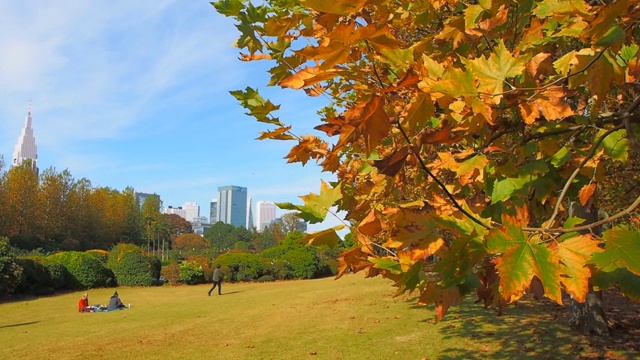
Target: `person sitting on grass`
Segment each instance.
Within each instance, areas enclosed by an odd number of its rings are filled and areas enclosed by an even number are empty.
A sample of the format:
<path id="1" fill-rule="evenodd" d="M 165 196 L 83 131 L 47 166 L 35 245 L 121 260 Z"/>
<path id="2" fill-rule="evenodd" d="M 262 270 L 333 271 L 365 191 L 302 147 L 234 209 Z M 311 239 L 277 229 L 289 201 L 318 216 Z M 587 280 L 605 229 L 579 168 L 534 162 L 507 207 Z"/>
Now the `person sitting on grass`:
<path id="1" fill-rule="evenodd" d="M 108 304 L 107 309 L 108 310 L 124 309 L 126 307 L 125 306 L 120 299 L 118 295 L 118 294 L 117 290 L 111 297 Z"/>
<path id="2" fill-rule="evenodd" d="M 90 312 L 93 310 L 89 307 L 88 296 L 86 292 L 81 296 L 81 297 L 78 302 L 78 311 L 81 312 Z"/>

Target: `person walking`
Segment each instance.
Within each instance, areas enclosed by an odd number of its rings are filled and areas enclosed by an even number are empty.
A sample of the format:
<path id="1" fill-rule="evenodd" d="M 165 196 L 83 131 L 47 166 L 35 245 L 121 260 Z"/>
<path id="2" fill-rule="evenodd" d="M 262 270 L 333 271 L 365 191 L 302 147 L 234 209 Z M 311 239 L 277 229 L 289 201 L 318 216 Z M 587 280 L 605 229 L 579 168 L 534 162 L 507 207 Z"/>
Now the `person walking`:
<path id="1" fill-rule="evenodd" d="M 218 264 L 213 272 L 213 276 L 212 281 L 213 279 L 213 285 L 211 289 L 209 290 L 208 295 L 210 296 L 212 291 L 217 287 L 218 287 L 218 295 L 221 295 L 221 284 L 222 278 L 220 273 L 220 269 L 221 265 L 219 264 Z"/>

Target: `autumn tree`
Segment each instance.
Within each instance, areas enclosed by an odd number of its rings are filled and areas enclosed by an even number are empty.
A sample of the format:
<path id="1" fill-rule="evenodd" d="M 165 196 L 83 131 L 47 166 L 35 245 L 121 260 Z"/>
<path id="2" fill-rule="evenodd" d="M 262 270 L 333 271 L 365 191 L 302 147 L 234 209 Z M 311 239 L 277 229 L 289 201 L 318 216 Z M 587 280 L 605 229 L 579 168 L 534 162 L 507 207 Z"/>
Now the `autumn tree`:
<path id="1" fill-rule="evenodd" d="M 172 240 L 172 248 L 178 251 L 186 257 L 188 255 L 192 255 L 201 254 L 211 247 L 210 246 L 209 242 L 201 236 L 197 234 L 193 233 L 186 233 L 178 236 Z"/>
<path id="2" fill-rule="evenodd" d="M 162 220 L 160 210 L 162 205 L 160 198 L 156 193 L 147 197 L 142 205 L 141 218 L 145 236 L 147 240 L 147 251 L 154 254 L 157 247 L 157 231 L 160 227 L 159 225 Z"/>
<path id="3" fill-rule="evenodd" d="M 19 234 L 35 235 L 37 218 L 36 213 L 37 209 L 38 181 L 38 176 L 31 166 L 30 160 L 21 165 L 13 167 L 6 173 L 3 182 L 5 186 L 7 207 L 8 213 L 6 214 L 8 222 L 7 227 L 7 235 L 11 236 Z"/>
<path id="4" fill-rule="evenodd" d="M 251 87 L 231 92 L 253 118 L 272 127 L 258 137 L 295 143 L 286 157 L 289 163 L 314 161 L 337 178 L 332 184 L 321 183 L 320 193 L 303 196 L 304 205 L 279 204 L 285 208 L 299 211 L 302 218 L 311 223 L 322 222 L 332 205 L 345 212 L 358 246 L 342 253 L 338 277 L 348 269 L 394 279 L 399 293 L 419 291 L 421 304 L 434 304 L 438 318 L 474 289 L 488 307 L 517 301 L 527 291 L 563 304 L 563 292 L 578 304 L 597 304 L 597 290 L 617 285 L 628 298 L 640 302 L 640 240 L 638 208 L 640 197 L 626 197 L 615 212 L 600 217 L 601 195 L 608 192 L 606 179 L 620 177 L 621 164 L 637 161 L 640 109 L 639 27 L 640 9 L 637 1 L 544 0 L 540 1 L 486 0 L 477 1 L 439 0 L 414 1 L 370 0 L 267 0 L 256 5 L 240 0 L 224 0 L 213 3 L 219 13 L 235 18 L 240 35 L 236 43 L 243 61 L 269 61 L 270 85 L 305 92 L 308 96 L 324 96 L 331 104 L 320 108 L 316 134 L 298 134 L 273 113 L 280 108 Z M 584 322 L 598 310 L 585 305 L 573 323 L 584 331 L 607 334 L 605 317 Z M 334 228 L 305 236 L 310 244 L 336 244 L 339 240 Z"/>

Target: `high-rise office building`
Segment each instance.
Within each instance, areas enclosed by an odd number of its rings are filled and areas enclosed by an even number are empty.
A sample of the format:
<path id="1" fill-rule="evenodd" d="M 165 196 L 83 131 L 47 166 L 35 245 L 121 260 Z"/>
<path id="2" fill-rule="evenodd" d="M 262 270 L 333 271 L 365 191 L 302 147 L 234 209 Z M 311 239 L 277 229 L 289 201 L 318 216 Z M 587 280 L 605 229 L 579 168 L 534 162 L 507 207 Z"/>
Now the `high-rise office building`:
<path id="1" fill-rule="evenodd" d="M 186 214 L 186 215 L 185 219 L 190 222 L 191 222 L 195 221 L 193 220 L 200 217 L 200 208 L 198 204 L 194 202 L 187 202 L 181 207 L 185 210 Z"/>
<path id="2" fill-rule="evenodd" d="M 247 207 L 247 215 L 246 228 L 250 230 L 254 227 L 253 213 L 252 206 L 252 198 L 250 197 L 248 198 Z"/>
<path id="3" fill-rule="evenodd" d="M 29 104 L 29 108 L 25 120 L 25 125 L 19 137 L 16 145 L 14 151 L 12 163 L 12 166 L 19 166 L 28 161 L 33 169 L 38 174 L 37 159 L 37 147 L 36 145 L 32 127 L 31 104 Z"/>
<path id="4" fill-rule="evenodd" d="M 226 186 L 218 188 L 217 220 L 237 227 L 239 226 L 246 227 L 247 221 L 247 188 L 238 186 Z"/>
<path id="5" fill-rule="evenodd" d="M 257 212 L 256 221 L 256 225 L 257 231 L 261 232 L 269 226 L 276 218 L 276 206 L 273 202 L 267 201 L 258 201 L 256 204 Z"/>
<path id="6" fill-rule="evenodd" d="M 218 205 L 217 199 L 212 199 L 210 203 L 210 213 L 209 220 L 210 224 L 215 224 L 217 221 L 218 223 L 217 212 L 217 203 Z"/>
<path id="7" fill-rule="evenodd" d="M 186 220 L 188 220 L 186 216 L 187 216 L 187 214 L 186 210 L 181 207 L 173 208 L 175 207 L 169 206 L 166 208 L 165 208 L 163 213 L 166 214 L 173 214 L 177 215 Z"/>

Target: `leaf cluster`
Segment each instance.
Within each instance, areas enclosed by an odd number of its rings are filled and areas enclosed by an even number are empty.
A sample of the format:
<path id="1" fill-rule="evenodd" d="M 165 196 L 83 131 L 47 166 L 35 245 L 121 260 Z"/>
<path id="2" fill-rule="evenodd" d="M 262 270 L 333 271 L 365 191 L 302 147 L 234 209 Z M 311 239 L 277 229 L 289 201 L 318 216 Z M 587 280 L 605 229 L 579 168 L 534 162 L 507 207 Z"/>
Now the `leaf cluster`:
<path id="1" fill-rule="evenodd" d="M 304 220 L 320 223 L 333 206 L 345 211 L 358 245 L 342 253 L 338 276 L 348 271 L 365 271 L 369 277 L 380 275 L 394 280 L 398 293 L 420 291 L 420 303 L 435 304 L 439 318 L 446 313 L 447 308 L 475 289 L 488 307 L 514 302 L 529 291 L 561 303 L 563 291 L 583 302 L 590 285 L 606 287 L 619 282 L 624 293 L 633 298 L 640 271 L 630 258 L 640 258 L 639 231 L 628 226 L 637 217 L 640 197 L 628 198 L 603 219 L 583 215 L 596 213 L 617 186 L 607 178 L 629 176 L 620 169 L 637 166 L 640 134 L 639 33 L 640 6 L 633 0 L 595 2 L 551 0 L 535 1 L 492 0 L 472 2 L 431 0 L 404 2 L 388 0 L 359 1 L 273 0 L 256 5 L 238 0 L 228 0 L 212 3 L 220 13 L 234 18 L 241 34 L 237 42 L 243 61 L 271 61 L 270 85 L 303 91 L 310 96 L 325 96 L 332 104 L 319 110 L 318 135 L 298 135 L 272 113 L 279 109 L 251 88 L 231 92 L 255 119 L 274 127 L 259 138 L 294 142 L 286 161 L 305 164 L 312 160 L 338 179 L 333 185 L 322 183 L 320 193 L 302 197 L 305 205 L 279 204 L 284 208 L 298 211 Z M 307 236 L 308 243 L 336 245 L 336 229 L 331 229 Z M 570 211 L 582 208 L 582 216 Z"/>

